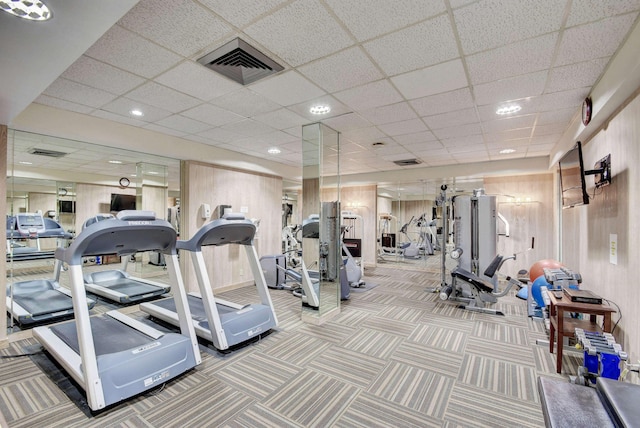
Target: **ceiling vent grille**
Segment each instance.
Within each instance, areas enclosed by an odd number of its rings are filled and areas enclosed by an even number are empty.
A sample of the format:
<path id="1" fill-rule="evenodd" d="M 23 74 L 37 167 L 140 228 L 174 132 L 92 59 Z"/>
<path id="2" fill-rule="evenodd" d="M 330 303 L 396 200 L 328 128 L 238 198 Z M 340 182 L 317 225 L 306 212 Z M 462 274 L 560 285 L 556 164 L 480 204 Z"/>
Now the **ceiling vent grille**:
<path id="1" fill-rule="evenodd" d="M 50 150 L 45 149 L 33 148 L 27 152 L 34 155 L 51 157 L 56 158 L 60 158 L 66 156 L 68 153 Z"/>
<path id="2" fill-rule="evenodd" d="M 215 71 L 244 85 L 248 84 L 283 70 L 283 67 L 240 38 L 237 38 L 199 59 L 198 62 L 206 67 Z"/>
<path id="3" fill-rule="evenodd" d="M 405 166 L 418 165 L 422 163 L 420 160 L 413 158 L 415 159 L 398 160 L 393 162 L 397 165 L 400 166 Z"/>

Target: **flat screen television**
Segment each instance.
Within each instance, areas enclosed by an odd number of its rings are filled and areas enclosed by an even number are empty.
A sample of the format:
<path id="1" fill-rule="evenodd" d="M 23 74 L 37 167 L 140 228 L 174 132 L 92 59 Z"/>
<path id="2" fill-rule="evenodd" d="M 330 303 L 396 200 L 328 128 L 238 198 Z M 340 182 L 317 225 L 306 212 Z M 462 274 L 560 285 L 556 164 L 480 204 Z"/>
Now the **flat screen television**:
<path id="1" fill-rule="evenodd" d="M 575 146 L 564 155 L 559 161 L 560 183 L 562 199 L 562 208 L 570 208 L 576 206 L 589 204 L 589 198 L 586 187 L 584 163 L 583 160 L 581 142 L 577 142 Z"/>
<path id="2" fill-rule="evenodd" d="M 75 213 L 75 201 L 67 200 L 59 200 L 58 203 L 58 212 L 61 213 Z"/>
<path id="3" fill-rule="evenodd" d="M 117 212 L 125 210 L 136 210 L 136 195 L 119 194 L 115 194 L 111 193 L 110 212 Z"/>

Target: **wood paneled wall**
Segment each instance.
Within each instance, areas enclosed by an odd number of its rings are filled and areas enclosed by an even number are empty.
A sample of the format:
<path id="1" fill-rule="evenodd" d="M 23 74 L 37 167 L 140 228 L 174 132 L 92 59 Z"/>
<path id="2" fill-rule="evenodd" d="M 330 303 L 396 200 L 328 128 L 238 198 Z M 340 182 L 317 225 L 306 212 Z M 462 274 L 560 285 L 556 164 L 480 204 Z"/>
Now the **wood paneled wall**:
<path id="1" fill-rule="evenodd" d="M 518 253 L 515 261 L 507 261 L 500 272 L 514 277 L 520 269 L 528 270 L 533 263 L 542 259 L 555 259 L 557 253 L 554 224 L 555 218 L 554 202 L 556 193 L 554 189 L 554 173 L 529 175 L 489 178 L 484 178 L 484 187 L 487 195 L 496 195 L 497 211 L 505 217 L 510 226 L 510 237 L 499 235 L 497 253 L 508 256 Z M 536 238 L 534 250 L 526 251 L 530 246 L 532 237 Z M 505 232 L 505 226 L 498 220 L 498 232 Z"/>
<path id="2" fill-rule="evenodd" d="M 200 206 L 204 203 L 211 205 L 212 212 L 217 205 L 231 205 L 233 212 L 246 211 L 245 216 L 250 219 L 255 218 L 261 220 L 255 243 L 259 256 L 278 254 L 282 252 L 281 240 L 282 220 L 281 212 L 282 192 L 282 178 L 273 176 L 251 173 L 193 161 L 183 161 L 181 168 L 181 239 L 189 239 L 207 220 L 200 217 Z M 253 280 L 244 250 L 235 244 L 222 247 L 208 248 L 203 251 L 213 288 L 229 287 L 244 284 Z M 197 291 L 198 289 L 190 258 L 182 256 L 180 262 L 188 291 Z"/>
<path id="3" fill-rule="evenodd" d="M 576 207 L 562 211 L 562 261 L 569 267 L 580 272 L 583 278 L 583 288 L 588 289 L 617 304 L 624 316 L 618 324 L 617 335 L 629 357 L 629 362 L 637 362 L 640 357 L 640 337 L 638 333 L 640 326 L 640 288 L 637 283 L 636 264 L 640 259 L 639 233 L 640 227 L 640 151 L 640 97 L 636 91 L 635 97 L 598 132 L 583 147 L 584 164 L 587 169 L 592 168 L 595 162 L 610 153 L 612 164 L 612 184 L 593 192 L 594 176 L 586 176 L 591 196 L 590 205 Z M 610 234 L 617 234 L 617 264 L 610 263 Z M 617 320 L 618 316 L 614 314 L 613 321 Z"/>
<path id="4" fill-rule="evenodd" d="M 115 186 L 109 186 L 78 183 L 76 186 L 76 205 L 75 228 L 76 234 L 81 232 L 83 223 L 89 218 L 94 216 L 99 213 L 108 213 L 111 199 L 111 194 L 115 193 L 131 195 L 136 195 L 136 188 L 122 188 Z M 164 218 L 164 214 L 161 212 L 155 214 L 159 217 Z"/>
<path id="5" fill-rule="evenodd" d="M 341 211 L 351 211 L 363 217 L 364 233 L 362 240 L 362 261 L 365 266 L 375 266 L 377 255 L 377 187 L 374 185 L 360 186 L 341 187 L 340 191 Z M 337 199 L 336 189 L 322 189 L 322 197 L 325 201 Z"/>

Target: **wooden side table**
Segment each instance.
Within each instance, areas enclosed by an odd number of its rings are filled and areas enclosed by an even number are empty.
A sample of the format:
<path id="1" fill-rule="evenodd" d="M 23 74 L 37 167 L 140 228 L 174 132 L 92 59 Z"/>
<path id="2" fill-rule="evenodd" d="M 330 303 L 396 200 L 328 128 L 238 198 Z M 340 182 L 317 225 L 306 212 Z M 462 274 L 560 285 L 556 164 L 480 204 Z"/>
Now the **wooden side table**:
<path id="1" fill-rule="evenodd" d="M 575 328 L 581 328 L 586 331 L 611 332 L 611 314 L 617 310 L 606 304 L 592 304 L 572 302 L 568 296 L 563 296 L 562 299 L 557 299 L 552 291 L 548 293 L 550 302 L 549 307 L 550 328 L 549 339 L 550 353 L 554 353 L 554 338 L 557 334 L 557 362 L 556 367 L 557 373 L 561 373 L 562 369 L 563 337 L 573 337 L 575 332 Z M 567 317 L 565 317 L 565 313 L 580 313 L 589 315 L 589 320 L 583 320 Z M 604 317 L 603 329 L 596 322 L 596 315 L 600 315 Z"/>

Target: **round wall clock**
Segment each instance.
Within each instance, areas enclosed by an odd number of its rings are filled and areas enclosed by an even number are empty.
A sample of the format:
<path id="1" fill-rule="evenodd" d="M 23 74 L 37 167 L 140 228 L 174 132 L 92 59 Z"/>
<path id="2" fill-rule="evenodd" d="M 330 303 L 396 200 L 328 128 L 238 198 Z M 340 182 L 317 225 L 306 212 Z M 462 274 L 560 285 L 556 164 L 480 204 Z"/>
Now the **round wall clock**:
<path id="1" fill-rule="evenodd" d="M 119 181 L 120 186 L 124 188 L 128 187 L 130 184 L 130 180 L 126 177 L 122 177 Z"/>
<path id="2" fill-rule="evenodd" d="M 592 101 L 590 97 L 588 97 L 583 101 L 582 108 L 582 122 L 584 126 L 588 125 L 591 119 L 592 115 Z"/>

